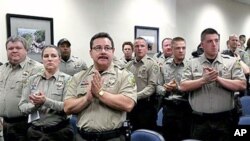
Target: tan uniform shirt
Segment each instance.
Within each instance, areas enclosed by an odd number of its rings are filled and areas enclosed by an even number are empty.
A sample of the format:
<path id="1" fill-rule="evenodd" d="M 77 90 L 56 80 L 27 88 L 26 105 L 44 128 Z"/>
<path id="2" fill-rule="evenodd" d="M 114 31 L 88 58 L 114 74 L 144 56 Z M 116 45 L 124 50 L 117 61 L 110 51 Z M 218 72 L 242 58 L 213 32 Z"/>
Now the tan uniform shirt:
<path id="1" fill-rule="evenodd" d="M 164 63 L 165 65 L 165 62 L 169 59 L 173 57 L 168 57 L 166 58 L 163 53 L 158 57 L 157 58 L 158 53 L 154 55 L 153 58 L 158 64 L 161 68 L 163 65 Z"/>
<path id="2" fill-rule="evenodd" d="M 183 60 L 183 62 L 177 65 L 174 63 L 174 59 L 173 58 L 169 58 L 163 65 L 161 69 L 161 73 L 159 79 L 158 78 L 157 92 L 158 94 L 165 95 L 166 93 L 166 91 L 164 87 L 162 86 L 166 83 L 168 83 L 174 79 L 177 84 L 178 87 L 182 76 L 184 67 L 186 67 L 188 62 L 187 60 Z M 172 92 L 170 93 L 172 94 L 181 94 L 181 92 L 177 90 Z"/>
<path id="3" fill-rule="evenodd" d="M 82 70 L 87 70 L 87 66 L 85 62 L 81 59 L 77 57 L 71 56 L 67 62 L 65 62 L 65 61 L 61 59 L 60 67 L 60 71 L 72 76 L 77 73 L 81 71 Z"/>
<path id="4" fill-rule="evenodd" d="M 23 115 L 19 109 L 18 106 L 22 93 L 22 88 L 25 83 L 26 85 L 26 81 L 28 77 L 37 73 L 43 69 L 43 65 L 27 57 L 26 58 L 26 59 L 19 65 L 14 68 L 12 66 L 9 62 L 5 64 L 0 67 L 0 117 L 6 117 L 11 118 L 15 117 L 24 116 Z"/>
<path id="5" fill-rule="evenodd" d="M 114 64 L 120 66 L 122 68 L 124 68 L 124 63 L 120 61 L 122 60 L 120 60 L 115 56 L 114 56 L 112 61 L 113 63 Z"/>
<path id="6" fill-rule="evenodd" d="M 237 48 L 235 52 L 239 54 L 241 58 L 242 61 L 247 65 L 248 65 L 249 68 L 250 66 L 250 59 L 249 54 L 245 51 L 241 49 Z"/>
<path id="7" fill-rule="evenodd" d="M 120 111 L 113 109 L 102 103 L 95 97 L 91 104 L 83 110 L 78 114 L 78 121 L 77 126 L 87 131 L 107 131 L 115 129 L 121 127 L 123 122 L 126 120 L 126 111 Z M 112 64 L 107 71 L 102 72 L 101 76 L 104 81 L 103 90 L 109 92 L 113 94 L 122 94 L 136 101 L 137 98 L 136 93 L 136 87 L 133 74 L 129 72 L 125 69 L 120 69 L 120 67 L 116 65 Z M 65 99 L 74 98 L 85 95 L 91 83 L 95 68 L 92 65 L 87 71 L 78 73 L 73 77 L 68 86 L 67 93 Z"/>
<path id="8" fill-rule="evenodd" d="M 137 95 L 138 99 L 141 99 L 146 98 L 150 96 L 155 93 L 157 82 L 160 71 L 158 64 L 150 57 L 146 55 L 138 62 L 135 59 L 127 65 L 127 69 L 133 73 L 134 74 L 137 87 Z"/>
<path id="9" fill-rule="evenodd" d="M 120 61 L 119 59 L 121 65 L 124 67 L 130 62 L 134 60 L 133 56 L 132 59 L 129 61 L 126 60 L 124 56 L 121 58 L 120 57 Z"/>
<path id="10" fill-rule="evenodd" d="M 27 114 L 36 114 L 38 110 L 40 117 L 40 119 L 34 121 L 31 123 L 37 126 L 48 126 L 55 125 L 60 122 L 66 119 L 66 114 L 64 114 L 63 109 L 63 101 L 66 91 L 66 85 L 71 76 L 68 75 L 64 73 L 57 71 L 50 79 L 46 79 L 44 72 L 42 72 L 36 75 L 29 77 L 27 85 L 23 88 L 23 92 L 22 97 L 19 104 L 19 107 L 21 111 Z M 31 103 L 28 96 L 35 93 L 39 91 L 42 92 L 46 95 L 46 100 L 44 104 L 38 107 Z"/>
<path id="11" fill-rule="evenodd" d="M 189 97 L 189 101 L 193 110 L 197 112 L 208 113 L 215 113 L 227 111 L 232 110 L 234 107 L 234 92 L 228 90 L 224 88 L 217 82 L 212 82 L 202 86 L 202 87 L 191 92 L 190 96 Z M 245 76 L 239 62 L 236 61 L 236 59 L 226 55 L 219 54 L 212 64 L 205 58 L 204 54 L 200 56 L 202 57 L 192 59 L 188 66 L 185 68 L 183 76 L 181 81 L 198 79 L 202 77 L 203 69 L 204 66 L 206 66 L 214 68 L 219 71 L 219 76 L 226 79 L 239 80 L 245 80 Z"/>

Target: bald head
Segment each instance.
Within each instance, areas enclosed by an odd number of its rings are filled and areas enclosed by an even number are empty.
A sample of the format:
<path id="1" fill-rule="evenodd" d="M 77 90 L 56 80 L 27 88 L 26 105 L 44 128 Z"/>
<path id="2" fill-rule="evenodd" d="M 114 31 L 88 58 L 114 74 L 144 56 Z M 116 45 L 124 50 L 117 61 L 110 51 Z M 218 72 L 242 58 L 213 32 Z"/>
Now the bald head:
<path id="1" fill-rule="evenodd" d="M 236 50 L 238 45 L 239 39 L 238 35 L 234 34 L 231 34 L 229 37 L 229 42 L 228 46 L 231 51 L 234 52 L 236 51 L 234 50 Z"/>

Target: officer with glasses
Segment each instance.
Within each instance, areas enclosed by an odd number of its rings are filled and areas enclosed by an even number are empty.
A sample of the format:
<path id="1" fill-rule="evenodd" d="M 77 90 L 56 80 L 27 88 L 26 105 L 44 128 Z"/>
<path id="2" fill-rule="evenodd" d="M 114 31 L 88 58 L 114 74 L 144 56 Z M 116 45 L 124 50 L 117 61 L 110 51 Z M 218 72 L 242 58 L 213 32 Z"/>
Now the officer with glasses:
<path id="1" fill-rule="evenodd" d="M 137 97 L 136 92 L 137 88 L 135 84 L 135 80 L 133 74 L 126 70 L 121 68 L 112 62 L 114 55 L 115 50 L 113 41 L 109 34 L 101 32 L 93 36 L 90 42 L 90 55 L 93 60 L 94 64 L 85 71 L 81 71 L 81 72 L 73 76 L 72 80 L 69 82 L 67 91 L 64 102 L 64 111 L 68 114 L 76 114 L 78 119 L 77 126 L 81 137 L 77 137 L 77 140 L 81 140 L 86 141 L 86 140 L 105 141 L 125 141 L 125 137 L 123 125 L 126 119 L 126 112 L 130 112 L 133 108 L 136 102 Z"/>

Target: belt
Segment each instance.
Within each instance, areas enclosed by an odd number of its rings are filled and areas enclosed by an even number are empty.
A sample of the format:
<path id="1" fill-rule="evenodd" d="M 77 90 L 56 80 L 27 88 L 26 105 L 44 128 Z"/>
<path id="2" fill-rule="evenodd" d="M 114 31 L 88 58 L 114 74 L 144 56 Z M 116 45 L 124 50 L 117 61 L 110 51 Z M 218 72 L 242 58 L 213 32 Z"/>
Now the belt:
<path id="1" fill-rule="evenodd" d="M 20 116 L 22 117 L 12 117 L 14 118 L 3 117 L 4 122 L 11 123 L 21 122 L 26 121 L 27 122 L 28 121 L 28 117 L 24 116 Z"/>
<path id="2" fill-rule="evenodd" d="M 106 140 L 118 137 L 122 135 L 123 134 L 123 130 L 124 129 L 120 128 L 113 130 L 108 131 L 96 132 L 87 132 L 82 129 L 77 128 L 79 129 L 78 130 L 82 138 L 88 140 L 98 140 L 103 141 L 101 140 Z"/>
<path id="3" fill-rule="evenodd" d="M 59 130 L 69 125 L 69 120 L 65 120 L 55 125 L 51 126 L 36 126 L 32 124 L 31 126 L 34 130 L 38 130 L 45 133 L 54 132 Z"/>
<path id="4" fill-rule="evenodd" d="M 216 113 L 204 113 L 193 111 L 193 114 L 197 116 L 199 116 L 210 119 L 214 119 L 225 118 L 231 117 L 233 114 L 233 110 L 228 111 Z"/>
<path id="5" fill-rule="evenodd" d="M 189 104 L 188 100 L 184 99 L 168 99 L 164 98 L 163 101 L 163 105 L 172 106 L 180 106 L 182 108 L 185 106 L 189 106 Z"/>

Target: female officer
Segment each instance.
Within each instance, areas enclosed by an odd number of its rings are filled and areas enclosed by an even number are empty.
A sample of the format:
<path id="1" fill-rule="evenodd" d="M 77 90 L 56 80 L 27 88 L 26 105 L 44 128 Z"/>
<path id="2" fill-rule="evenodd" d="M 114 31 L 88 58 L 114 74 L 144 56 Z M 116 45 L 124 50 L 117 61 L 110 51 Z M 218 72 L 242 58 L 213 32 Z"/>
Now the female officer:
<path id="1" fill-rule="evenodd" d="M 74 135 L 73 130 L 66 115 L 63 110 L 63 99 L 66 91 L 65 87 L 68 80 L 69 80 L 70 76 L 59 71 L 60 57 L 60 53 L 56 46 L 50 45 L 44 48 L 42 52 L 42 59 L 44 66 L 44 70 L 37 74 L 29 78 L 24 87 L 22 93 L 22 97 L 19 106 L 20 110 L 28 115 L 28 122 L 31 123 L 31 127 L 28 130 L 28 136 L 29 140 L 34 141 L 43 141 L 47 140 L 60 141 L 65 140 L 69 141 L 73 140 Z"/>

